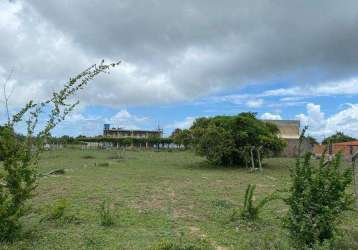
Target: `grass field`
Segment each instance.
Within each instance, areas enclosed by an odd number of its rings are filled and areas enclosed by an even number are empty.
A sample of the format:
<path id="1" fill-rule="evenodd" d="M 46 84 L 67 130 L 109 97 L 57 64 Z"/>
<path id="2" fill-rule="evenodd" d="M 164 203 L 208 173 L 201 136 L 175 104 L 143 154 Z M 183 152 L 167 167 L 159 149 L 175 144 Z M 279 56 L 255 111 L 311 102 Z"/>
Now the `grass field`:
<path id="1" fill-rule="evenodd" d="M 293 159 L 266 159 L 263 173 L 251 173 L 245 169 L 223 168 L 210 167 L 203 159 L 190 152 L 126 152 L 123 158 L 118 159 L 116 151 L 105 150 L 101 151 L 90 150 L 84 151 L 74 148 L 56 151 L 46 152 L 41 159 L 39 171 L 43 174 L 55 169 L 65 168 L 65 174 L 40 178 L 37 194 L 32 201 L 32 213 L 23 219 L 24 233 L 22 238 L 14 243 L 1 245 L 0 249 L 149 249 L 163 241 L 173 241 L 183 244 L 202 245 L 206 249 L 288 249 L 287 233 L 281 228 L 281 220 L 288 208 L 280 201 L 273 201 L 263 210 L 260 220 L 254 223 L 246 223 L 238 220 L 229 221 L 233 210 L 241 207 L 246 186 L 250 183 L 256 185 L 256 201 L 275 190 L 288 187 L 289 177 L 288 167 L 293 163 Z M 343 233 L 338 245 L 342 249 L 358 249 L 358 215 L 354 212 L 348 212 L 343 219 L 341 229 Z M 100 225 L 98 209 L 103 200 L 109 200 L 111 209 L 115 214 L 114 225 L 106 227 Z M 45 218 L 49 209 L 58 199 L 66 199 L 65 217 L 69 219 L 50 220 Z"/>

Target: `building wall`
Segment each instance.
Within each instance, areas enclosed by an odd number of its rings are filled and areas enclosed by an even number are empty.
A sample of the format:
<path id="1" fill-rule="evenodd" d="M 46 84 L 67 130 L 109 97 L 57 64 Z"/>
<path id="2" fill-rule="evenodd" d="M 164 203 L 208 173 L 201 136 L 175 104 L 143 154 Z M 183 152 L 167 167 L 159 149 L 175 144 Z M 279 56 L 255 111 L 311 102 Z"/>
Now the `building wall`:
<path id="1" fill-rule="evenodd" d="M 346 160 L 351 160 L 352 155 L 356 152 L 358 151 L 358 145 L 340 144 L 332 144 L 330 148 L 328 146 L 327 150 L 327 154 L 330 155 L 335 155 L 340 152 L 342 152 L 343 156 Z M 313 152 L 316 156 L 322 156 L 323 153 L 327 145 L 315 145 Z"/>
<path id="2" fill-rule="evenodd" d="M 104 130 L 104 136 L 108 137 L 117 138 L 133 137 L 138 138 L 146 138 L 150 136 L 156 136 L 161 137 L 161 131 L 123 131 L 117 130 L 119 131 L 113 130 Z"/>
<path id="3" fill-rule="evenodd" d="M 283 139 L 287 144 L 287 145 L 281 154 L 281 156 L 286 157 L 294 157 L 298 156 L 298 153 L 299 139 Z M 301 145 L 301 154 L 303 154 L 307 152 L 312 152 L 313 148 L 309 143 L 307 140 L 304 140 Z"/>

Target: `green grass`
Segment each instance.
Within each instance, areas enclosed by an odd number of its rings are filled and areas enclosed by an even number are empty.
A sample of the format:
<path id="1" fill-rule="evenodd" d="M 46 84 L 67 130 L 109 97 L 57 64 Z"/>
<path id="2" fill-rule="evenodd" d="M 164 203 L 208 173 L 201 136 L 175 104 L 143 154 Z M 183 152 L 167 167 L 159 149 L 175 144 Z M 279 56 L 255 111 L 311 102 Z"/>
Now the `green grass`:
<path id="1" fill-rule="evenodd" d="M 1 244 L 0 249 L 147 249 L 166 241 L 191 243 L 202 242 L 214 249 L 288 249 L 287 233 L 281 228 L 281 219 L 288 208 L 280 201 L 273 201 L 264 208 L 258 222 L 246 223 L 230 220 L 233 209 L 242 207 L 245 190 L 248 184 L 256 184 L 255 198 L 259 200 L 277 189 L 287 188 L 289 180 L 288 166 L 293 164 L 293 159 L 266 159 L 263 173 L 258 172 L 252 173 L 245 169 L 225 168 L 217 168 L 209 166 L 204 159 L 196 156 L 190 152 L 127 152 L 118 161 L 115 151 L 80 150 L 73 148 L 44 153 L 40 163 L 39 172 L 45 174 L 54 169 L 65 169 L 65 174 L 41 177 L 36 195 L 31 202 L 33 208 L 32 213 L 23 219 L 24 229 L 24 237 L 13 243 Z M 341 249 L 358 249 L 358 215 L 352 212 L 346 214 L 342 222 L 343 237 L 339 242 Z M 76 220 L 64 220 L 60 223 L 53 220 L 44 220 L 44 210 L 61 199 L 67 200 L 66 215 Z M 115 216 L 113 226 L 102 227 L 99 215 L 99 208 L 104 200 L 110 201 L 110 207 Z"/>

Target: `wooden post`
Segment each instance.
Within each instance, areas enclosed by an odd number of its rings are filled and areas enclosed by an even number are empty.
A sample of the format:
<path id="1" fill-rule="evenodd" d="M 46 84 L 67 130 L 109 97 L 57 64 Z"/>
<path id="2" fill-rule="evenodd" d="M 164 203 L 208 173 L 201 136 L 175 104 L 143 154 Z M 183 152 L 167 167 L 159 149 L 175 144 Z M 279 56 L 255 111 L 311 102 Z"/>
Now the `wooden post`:
<path id="1" fill-rule="evenodd" d="M 353 179 L 353 183 L 355 191 L 356 199 L 356 206 L 358 210 L 358 170 L 356 164 L 357 159 L 358 161 L 358 150 L 352 157 L 352 163 Z"/>
<path id="2" fill-rule="evenodd" d="M 260 151 L 262 147 L 263 146 L 261 146 L 257 148 L 257 152 L 259 167 L 260 171 L 262 171 L 262 167 L 261 160 Z"/>

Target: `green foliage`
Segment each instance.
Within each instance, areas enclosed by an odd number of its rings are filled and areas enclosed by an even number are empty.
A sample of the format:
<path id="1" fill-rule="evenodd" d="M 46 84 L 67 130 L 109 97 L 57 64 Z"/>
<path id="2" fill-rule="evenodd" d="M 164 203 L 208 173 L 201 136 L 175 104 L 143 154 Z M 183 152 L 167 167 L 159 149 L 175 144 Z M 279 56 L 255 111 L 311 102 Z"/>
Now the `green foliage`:
<path id="1" fill-rule="evenodd" d="M 191 143 L 192 141 L 192 136 L 190 130 L 186 129 L 177 129 L 179 128 L 175 129 L 171 136 L 171 139 L 172 137 L 174 143 L 179 146 L 183 145 L 186 150 Z"/>
<path id="2" fill-rule="evenodd" d="M 50 132 L 61 122 L 65 119 L 68 115 L 76 106 L 78 102 L 71 103 L 67 101 L 83 88 L 96 76 L 101 73 L 106 72 L 112 67 L 114 67 L 119 64 L 111 64 L 107 65 L 102 61 L 100 65 L 94 65 L 88 68 L 75 77 L 69 79 L 68 83 L 58 92 L 54 92 L 49 99 L 39 103 L 29 101 L 24 108 L 10 118 L 0 129 L 0 154 L 4 160 L 2 167 L 5 173 L 0 182 L 0 241 L 5 241 L 14 240 L 18 234 L 21 227 L 20 218 L 24 216 L 28 210 L 26 201 L 33 196 L 33 192 L 37 186 L 37 173 L 36 168 L 40 155 L 44 149 L 44 144 L 50 136 Z M 39 116 L 48 109 L 48 118 L 44 126 L 38 127 Z M 18 136 L 15 131 L 15 127 L 21 125 L 25 125 L 27 134 L 24 136 Z"/>
<path id="3" fill-rule="evenodd" d="M 218 165 L 234 165 L 245 166 L 250 159 L 250 149 L 255 148 L 257 153 L 252 155 L 254 161 L 258 162 L 266 156 L 280 152 L 284 148 L 285 144 L 278 136 L 278 128 L 273 124 L 262 121 L 256 118 L 255 114 L 251 113 L 242 113 L 236 116 L 218 116 L 210 118 L 200 118 L 196 120 L 190 130 L 192 135 L 194 148 L 197 154 L 204 156 L 212 163 Z"/>
<path id="4" fill-rule="evenodd" d="M 253 185 L 249 184 L 247 187 L 244 198 L 244 205 L 242 210 L 240 214 L 240 217 L 247 220 L 254 220 L 258 219 L 260 210 L 270 201 L 273 199 L 273 196 L 268 196 L 261 200 L 255 207 L 254 203 L 254 193 L 256 186 L 257 185 Z"/>
<path id="5" fill-rule="evenodd" d="M 230 132 L 224 129 L 224 128 L 212 126 L 211 125 L 207 128 L 203 129 L 195 129 L 194 134 L 196 138 L 195 145 L 196 152 L 200 155 L 204 156 L 213 164 L 218 165 L 222 165 L 226 166 L 235 164 L 235 155 L 239 154 L 238 150 L 235 146 L 235 143 Z"/>
<path id="6" fill-rule="evenodd" d="M 303 159 L 297 158 L 295 167 L 291 171 L 292 186 L 290 188 L 289 196 L 285 201 L 289 207 L 289 211 L 284 220 L 285 226 L 288 230 L 293 243 L 297 247 L 301 248 L 324 244 L 322 243 L 332 240 L 337 229 L 336 225 L 339 218 L 345 210 L 350 210 L 353 201 L 352 195 L 347 193 L 347 189 L 352 182 L 351 169 L 341 169 L 341 155 L 339 154 L 331 161 L 327 163 L 323 156 L 318 167 L 314 166 L 311 162 L 311 154 L 307 153 Z M 304 138 L 302 134 L 301 141 Z"/>
<path id="7" fill-rule="evenodd" d="M 114 225 L 114 220 L 115 218 L 113 210 L 109 201 L 107 200 L 103 200 L 98 210 L 100 223 L 101 225 L 106 227 Z"/>
<path id="8" fill-rule="evenodd" d="M 356 139 L 347 135 L 346 135 L 342 132 L 335 132 L 337 133 L 326 138 L 322 141 L 322 145 L 323 144 L 327 145 L 331 143 L 335 143 L 346 142 L 356 140 Z"/>
<path id="9" fill-rule="evenodd" d="M 57 200 L 51 205 L 46 206 L 44 210 L 45 216 L 40 220 L 43 221 L 51 221 L 62 224 L 65 223 L 74 223 L 78 224 L 82 221 L 74 215 L 73 214 L 69 214 L 68 209 L 70 204 L 66 199 L 62 198 Z"/>
<path id="10" fill-rule="evenodd" d="M 56 201 L 55 202 L 53 205 L 47 207 L 46 210 L 46 216 L 43 218 L 46 220 L 58 220 L 64 217 L 66 208 L 68 207 L 68 203 L 66 199 L 60 199 Z"/>

